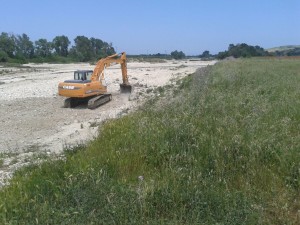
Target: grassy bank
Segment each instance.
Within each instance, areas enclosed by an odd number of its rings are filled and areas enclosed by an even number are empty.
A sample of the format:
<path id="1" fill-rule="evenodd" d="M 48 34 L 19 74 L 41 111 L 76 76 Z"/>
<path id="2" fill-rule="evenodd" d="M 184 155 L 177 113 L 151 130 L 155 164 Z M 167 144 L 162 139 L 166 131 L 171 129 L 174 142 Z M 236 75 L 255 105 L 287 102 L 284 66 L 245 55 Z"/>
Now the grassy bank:
<path id="1" fill-rule="evenodd" d="M 300 60 L 286 60 L 248 59 L 219 63 L 214 66 L 197 72 L 182 81 L 170 100 L 152 100 L 138 112 L 104 124 L 101 129 L 101 135 L 86 147 L 80 147 L 72 151 L 67 151 L 65 160 L 47 162 L 39 166 L 33 166 L 18 172 L 9 186 L 0 191 L 0 224 L 7 224 L 240 224 L 297 224 L 300 218 L 300 136 L 299 132 L 300 112 Z"/>

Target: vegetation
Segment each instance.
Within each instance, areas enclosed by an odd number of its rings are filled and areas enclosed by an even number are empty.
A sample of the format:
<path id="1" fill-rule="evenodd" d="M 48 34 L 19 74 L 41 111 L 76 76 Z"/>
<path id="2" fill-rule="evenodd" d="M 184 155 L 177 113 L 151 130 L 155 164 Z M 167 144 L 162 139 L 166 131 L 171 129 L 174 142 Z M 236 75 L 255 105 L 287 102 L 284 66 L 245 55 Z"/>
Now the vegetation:
<path id="1" fill-rule="evenodd" d="M 50 42 L 46 39 L 42 38 L 38 40 L 33 43 L 30 39 L 26 34 L 18 35 L 10 34 L 3 32 L 0 35 L 0 62 L 24 63 L 29 61 L 34 62 L 59 62 L 82 61 L 92 61 L 116 53 L 111 43 L 110 44 L 99 39 L 93 38 L 88 38 L 84 36 L 78 36 L 74 39 L 75 45 L 70 48 L 70 41 L 68 37 L 63 35 L 61 36 L 57 36 Z"/>
<path id="2" fill-rule="evenodd" d="M 164 60 L 168 60 L 172 59 L 171 55 L 167 54 L 164 54 L 159 53 L 155 54 L 149 54 L 131 55 L 127 54 L 127 57 L 129 61 L 147 62 L 154 63 L 160 63 L 167 62 Z"/>
<path id="3" fill-rule="evenodd" d="M 285 54 L 288 56 L 300 56 L 300 48 L 296 48 L 294 49 L 290 50 Z"/>
<path id="4" fill-rule="evenodd" d="M 208 58 L 212 56 L 208 50 L 206 50 L 198 57 L 203 58 Z"/>
<path id="5" fill-rule="evenodd" d="M 140 62 L 155 63 L 164 63 L 167 61 L 163 58 L 159 58 L 147 57 L 135 57 L 129 56 L 128 58 L 128 62 Z"/>
<path id="6" fill-rule="evenodd" d="M 83 146 L 67 151 L 64 160 L 51 161 L 19 171 L 12 180 L 10 185 L 0 191 L 0 224 L 7 224 L 232 224 L 298 224 L 300 205 L 300 136 L 299 131 L 300 109 L 300 61 L 292 60 L 271 60 L 254 58 L 250 59 L 221 62 L 212 67 L 201 70 L 177 83 L 178 89 L 173 92 L 175 98 L 153 99 L 137 112 L 116 120 L 106 122 L 101 129 L 101 135 L 87 146 Z"/>
<path id="7" fill-rule="evenodd" d="M 69 37 L 67 37 L 63 35 L 64 36 L 58 36 L 54 38 L 52 43 L 53 47 L 55 50 L 57 54 L 57 55 L 65 57 L 68 56 L 68 47 L 70 43 L 69 39 L 67 38 Z"/>
<path id="8" fill-rule="evenodd" d="M 202 61 L 206 61 L 213 60 L 217 57 L 216 56 L 211 54 L 208 50 L 206 50 L 201 54 L 199 55 L 199 59 L 200 57 Z"/>
<path id="9" fill-rule="evenodd" d="M 71 42 L 66 35 L 56 36 L 51 42 L 44 38 L 41 38 L 34 42 L 33 43 L 26 34 L 18 35 L 10 34 L 3 32 L 0 35 L 0 63 L 11 63 L 20 64 L 28 62 L 42 63 L 45 62 L 57 62 L 61 63 L 78 62 L 91 62 L 110 55 L 115 54 L 115 50 L 111 43 L 106 42 L 96 38 L 90 38 L 83 36 L 77 36 L 74 40 L 74 46 L 70 46 Z M 202 60 L 221 59 L 228 57 L 241 58 L 239 57 L 247 58 L 257 56 L 300 56 L 300 50 L 299 46 L 284 46 L 277 48 L 270 49 L 266 51 L 262 48 L 258 46 L 253 46 L 244 43 L 236 45 L 230 44 L 227 51 L 220 52 L 216 55 L 212 55 L 207 49 L 201 54 L 199 56 Z M 164 54 L 158 53 L 156 54 L 132 55 L 128 57 L 144 61 L 153 61 L 163 59 L 183 59 L 187 56 L 181 51 L 176 50 L 171 52 L 171 54 Z"/>
<path id="10" fill-rule="evenodd" d="M 28 62 L 42 63 L 45 62 L 54 62 L 65 63 L 77 61 L 83 62 L 94 61 L 109 55 L 115 54 L 115 50 L 112 44 L 96 38 L 90 38 L 83 36 L 77 36 L 74 40 L 74 46 L 70 46 L 71 42 L 66 35 L 56 36 L 51 42 L 44 38 L 41 38 L 33 42 L 26 34 L 19 35 L 9 34 L 3 31 L 0 35 L 0 63 L 13 63 L 20 64 Z M 181 51 L 176 50 L 169 54 L 163 54 L 159 53 L 150 55 L 133 55 L 128 57 L 139 59 L 138 60 L 154 61 L 158 59 L 180 59 L 185 58 L 185 54 Z"/>
<path id="11" fill-rule="evenodd" d="M 300 56 L 300 46 L 296 45 L 290 45 L 288 46 L 281 46 L 276 48 L 268 49 L 268 53 L 269 51 L 271 55 L 276 56 Z"/>
<path id="12" fill-rule="evenodd" d="M 267 49 L 268 52 L 272 52 L 281 51 L 291 50 L 296 48 L 300 48 L 300 45 L 288 45 L 284 46 L 281 46 Z"/>
<path id="13" fill-rule="evenodd" d="M 244 43 L 243 44 L 239 44 L 235 45 L 234 44 L 230 44 L 227 51 L 221 52 L 217 55 L 218 60 L 219 59 L 223 59 L 227 57 L 231 57 L 238 58 L 242 57 L 247 58 L 257 56 L 267 56 L 268 54 L 264 49 L 258 46 L 251 46 Z"/>
<path id="14" fill-rule="evenodd" d="M 177 59 L 181 59 L 185 58 L 185 54 L 181 51 L 178 51 L 176 50 L 172 52 L 171 53 L 172 58 Z"/>
<path id="15" fill-rule="evenodd" d="M 127 56 L 130 60 L 142 62 L 149 62 L 154 63 L 161 62 L 165 62 L 165 60 L 178 59 L 182 59 L 186 57 L 184 53 L 182 51 L 178 52 L 177 50 L 174 51 L 170 53 L 172 54 L 163 54 L 159 53 L 155 54 L 149 54 L 131 55 L 127 55 Z"/>
<path id="16" fill-rule="evenodd" d="M 287 56 L 300 56 L 300 48 L 297 48 L 293 49 L 287 52 Z"/>

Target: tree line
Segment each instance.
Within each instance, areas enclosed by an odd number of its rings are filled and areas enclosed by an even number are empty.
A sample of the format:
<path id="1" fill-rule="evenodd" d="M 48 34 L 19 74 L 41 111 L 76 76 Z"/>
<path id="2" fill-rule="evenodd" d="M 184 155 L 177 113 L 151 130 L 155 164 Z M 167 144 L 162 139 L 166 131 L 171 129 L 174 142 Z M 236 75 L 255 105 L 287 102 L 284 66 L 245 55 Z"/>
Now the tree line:
<path id="1" fill-rule="evenodd" d="M 218 59 L 223 59 L 227 57 L 231 57 L 238 58 L 242 57 L 244 58 L 262 56 L 269 56 L 269 53 L 259 46 L 253 46 L 243 43 L 241 44 L 236 44 L 238 45 L 231 44 L 229 45 L 228 50 L 223 52 L 219 52 L 217 56 Z"/>
<path id="2" fill-rule="evenodd" d="M 111 43 L 108 43 L 100 39 L 94 38 L 90 38 L 83 36 L 77 36 L 74 40 L 74 45 L 70 46 L 71 42 L 67 36 L 63 35 L 55 37 L 52 41 L 48 41 L 47 39 L 41 38 L 36 41 L 32 42 L 27 34 L 18 35 L 10 34 L 3 32 L 0 35 L 0 62 L 14 62 L 23 63 L 29 61 L 37 62 L 58 61 L 79 61 L 84 62 L 94 60 L 114 54 L 115 50 Z"/>
<path id="3" fill-rule="evenodd" d="M 52 41 L 48 41 L 47 39 L 41 38 L 36 41 L 31 41 L 27 34 L 17 35 L 2 32 L 0 35 L 0 62 L 9 62 L 24 63 L 29 61 L 32 62 L 61 62 L 82 61 L 80 62 L 94 61 L 109 55 L 115 54 L 115 50 L 111 43 L 109 43 L 97 38 L 90 38 L 83 36 L 77 36 L 74 40 L 74 45 L 70 46 L 71 42 L 67 36 L 63 35 L 54 37 Z M 244 43 L 240 44 L 230 44 L 227 50 L 214 55 L 207 50 L 202 53 L 198 57 L 202 59 L 223 59 L 229 57 L 239 58 L 242 57 L 270 56 L 278 56 L 285 55 L 289 56 L 300 55 L 300 48 L 284 52 L 269 53 L 259 46 L 253 46 Z M 169 54 L 171 55 L 157 53 L 154 57 L 180 59 L 186 58 L 186 55 L 181 51 L 174 50 Z"/>
<path id="4" fill-rule="evenodd" d="M 258 46 L 253 46 L 242 43 L 243 44 L 239 44 L 233 45 L 235 44 L 229 44 L 228 48 L 226 51 L 222 51 L 217 54 L 214 55 L 212 54 L 207 50 L 206 50 L 201 54 L 199 56 L 200 58 L 205 59 L 214 59 L 212 58 L 223 59 L 228 57 L 241 58 L 245 58 L 263 56 L 271 56 L 271 54 L 263 49 L 262 47 Z"/>
<path id="5" fill-rule="evenodd" d="M 218 54 L 212 54 L 207 50 L 205 50 L 202 54 L 198 55 L 198 57 L 204 60 L 219 59 L 223 59 L 228 57 L 241 58 L 245 58 L 263 56 L 273 56 L 272 54 L 264 50 L 262 47 L 258 46 L 253 46 L 243 43 L 241 44 L 235 44 L 237 45 L 231 44 L 229 45 L 228 50 L 219 52 Z M 174 50 L 176 51 L 171 52 L 170 56 L 174 59 L 181 59 L 186 58 L 186 55 L 181 51 Z M 299 51 L 299 49 L 294 49 L 296 50 L 292 52 L 290 52 L 290 55 L 297 53 L 297 50 Z M 155 54 L 158 56 L 161 54 Z"/>

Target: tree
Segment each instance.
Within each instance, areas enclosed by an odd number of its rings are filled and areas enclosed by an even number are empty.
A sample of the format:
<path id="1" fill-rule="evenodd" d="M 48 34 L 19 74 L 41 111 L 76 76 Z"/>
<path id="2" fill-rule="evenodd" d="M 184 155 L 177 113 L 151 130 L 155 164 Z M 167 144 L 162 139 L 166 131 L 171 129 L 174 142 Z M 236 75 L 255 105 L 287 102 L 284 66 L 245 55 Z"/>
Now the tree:
<path id="1" fill-rule="evenodd" d="M 101 40 L 102 39 L 90 38 L 90 39 L 84 36 L 78 36 L 74 39 L 75 45 L 70 50 L 70 55 L 74 58 L 80 61 L 84 61 L 97 60 L 101 58 L 105 57 L 109 55 L 115 54 L 115 51 L 113 47 L 112 48 L 112 43 L 108 44 L 108 43 Z"/>
<path id="2" fill-rule="evenodd" d="M 98 58 L 100 58 L 105 57 L 105 53 L 103 49 L 104 45 L 104 42 L 102 40 L 94 38 L 90 38 L 91 46 L 92 44 L 93 57 Z"/>
<path id="3" fill-rule="evenodd" d="M 200 56 L 200 58 L 207 58 L 211 57 L 211 55 L 209 51 L 207 50 L 203 52 Z"/>
<path id="4" fill-rule="evenodd" d="M 236 46 L 233 44 L 229 44 L 228 51 L 229 51 Z"/>
<path id="5" fill-rule="evenodd" d="M 218 59 L 224 59 L 228 57 L 229 55 L 228 56 L 228 51 L 223 51 L 225 52 L 219 52 L 217 56 Z"/>
<path id="6" fill-rule="evenodd" d="M 5 51 L 1 50 L 0 51 L 0 62 L 7 62 L 9 58 L 8 55 Z"/>
<path id="7" fill-rule="evenodd" d="M 16 39 L 14 35 L 9 35 L 8 33 L 2 32 L 0 36 L 0 51 L 2 51 L 6 53 L 9 57 L 14 57 L 14 56 L 16 49 Z"/>
<path id="8" fill-rule="evenodd" d="M 90 39 L 84 36 L 78 36 L 73 40 L 75 41 L 75 45 L 73 50 L 76 56 L 79 61 L 88 61 L 92 59 L 93 57 L 93 47 L 91 42 Z"/>
<path id="9" fill-rule="evenodd" d="M 33 42 L 29 40 L 31 39 L 26 35 L 27 34 L 17 35 L 16 41 L 17 47 L 16 45 L 17 51 L 16 56 L 20 58 L 29 58 L 33 57 L 34 53 L 34 49 Z"/>
<path id="10" fill-rule="evenodd" d="M 36 41 L 35 42 L 35 52 L 36 56 L 42 57 L 46 57 L 51 56 L 52 50 L 52 43 L 47 41 L 46 39 L 40 39 Z"/>
<path id="11" fill-rule="evenodd" d="M 112 43 L 110 43 L 104 42 L 103 45 L 103 50 L 106 56 L 110 55 L 115 54 L 115 50 L 112 46 Z"/>
<path id="12" fill-rule="evenodd" d="M 56 54 L 60 55 L 58 56 L 62 56 L 64 57 L 68 56 L 68 48 L 70 44 L 70 42 L 67 36 L 61 35 L 63 36 L 57 36 L 53 39 L 52 43 L 53 47 L 55 50 Z"/>
<path id="13" fill-rule="evenodd" d="M 181 51 L 179 53 L 176 49 L 175 51 L 171 52 L 171 55 L 174 59 L 178 60 L 176 59 L 180 59 L 185 58 L 185 54 Z"/>

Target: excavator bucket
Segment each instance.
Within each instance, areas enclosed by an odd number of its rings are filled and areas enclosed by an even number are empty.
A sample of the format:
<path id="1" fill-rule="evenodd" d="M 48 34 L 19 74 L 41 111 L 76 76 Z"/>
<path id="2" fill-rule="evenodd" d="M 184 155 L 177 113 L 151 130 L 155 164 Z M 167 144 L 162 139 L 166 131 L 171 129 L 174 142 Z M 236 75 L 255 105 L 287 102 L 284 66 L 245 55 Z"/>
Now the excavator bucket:
<path id="1" fill-rule="evenodd" d="M 132 91 L 132 86 L 128 84 L 120 84 L 120 89 L 121 93 L 131 93 Z"/>

